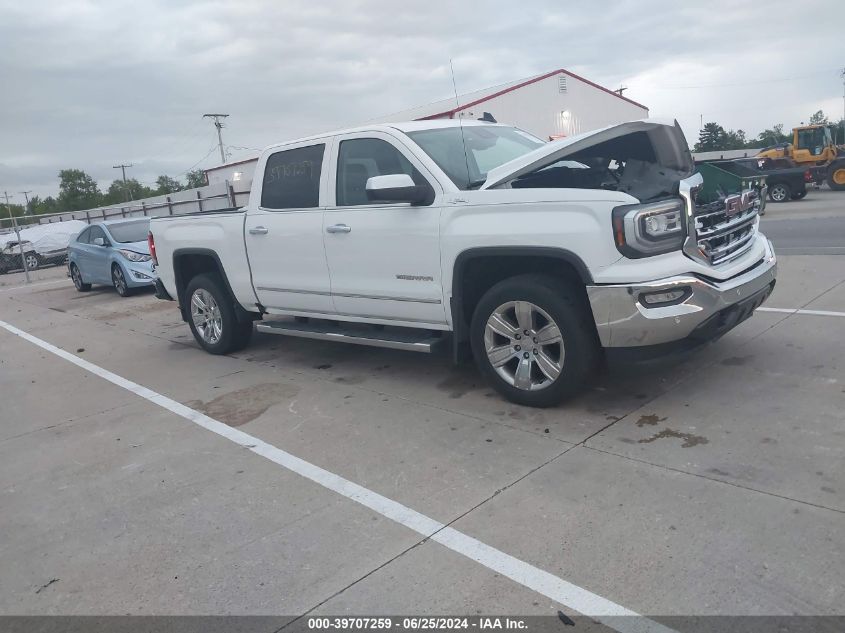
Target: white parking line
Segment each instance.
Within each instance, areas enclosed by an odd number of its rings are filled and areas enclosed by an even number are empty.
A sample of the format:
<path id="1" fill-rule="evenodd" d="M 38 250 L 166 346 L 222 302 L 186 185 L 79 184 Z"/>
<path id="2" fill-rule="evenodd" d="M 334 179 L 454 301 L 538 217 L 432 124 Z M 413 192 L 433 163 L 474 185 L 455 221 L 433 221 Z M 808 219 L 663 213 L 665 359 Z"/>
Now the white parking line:
<path id="1" fill-rule="evenodd" d="M 510 579 L 582 614 L 590 616 L 621 633 L 675 633 L 673 630 L 609 600 L 499 550 L 399 503 L 289 453 L 244 432 L 233 428 L 206 415 L 57 347 L 1 320 L 0 327 L 33 344 L 208 430 L 324 487 L 364 506 Z"/>
<path id="2" fill-rule="evenodd" d="M 827 311 L 818 310 L 796 309 L 775 308 L 767 307 L 758 307 L 757 311 L 780 313 L 817 316 L 845 317 L 845 312 Z"/>

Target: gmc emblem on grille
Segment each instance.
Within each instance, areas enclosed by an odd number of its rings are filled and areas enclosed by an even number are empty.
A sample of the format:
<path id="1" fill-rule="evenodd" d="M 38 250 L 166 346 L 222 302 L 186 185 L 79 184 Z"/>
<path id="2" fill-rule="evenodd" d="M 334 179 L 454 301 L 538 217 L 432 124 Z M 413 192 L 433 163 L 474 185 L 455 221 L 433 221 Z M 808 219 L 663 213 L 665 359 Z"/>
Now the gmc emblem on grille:
<path id="1" fill-rule="evenodd" d="M 751 208 L 754 204 L 758 194 L 753 190 L 747 190 L 739 194 L 737 194 L 726 197 L 725 202 L 725 212 L 727 217 L 732 217 Z"/>

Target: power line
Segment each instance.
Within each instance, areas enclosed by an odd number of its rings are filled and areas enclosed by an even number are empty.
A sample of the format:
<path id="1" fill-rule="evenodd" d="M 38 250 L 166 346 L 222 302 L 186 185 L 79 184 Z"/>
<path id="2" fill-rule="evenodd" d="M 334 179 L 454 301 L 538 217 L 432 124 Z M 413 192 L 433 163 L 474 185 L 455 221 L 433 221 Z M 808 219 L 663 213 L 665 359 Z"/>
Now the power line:
<path id="1" fill-rule="evenodd" d="M 218 139 L 218 143 L 221 159 L 221 163 L 224 164 L 226 160 L 223 147 L 222 134 L 221 129 L 222 131 L 223 124 L 221 120 L 229 116 L 228 114 L 215 114 L 203 114 L 203 118 L 212 118 L 217 131 Z"/>
<path id="2" fill-rule="evenodd" d="M 195 167 L 201 163 L 213 153 L 217 146 L 213 145 L 206 154 L 189 168 L 177 175 L 181 176 L 185 175 L 189 172 L 192 171 Z"/>

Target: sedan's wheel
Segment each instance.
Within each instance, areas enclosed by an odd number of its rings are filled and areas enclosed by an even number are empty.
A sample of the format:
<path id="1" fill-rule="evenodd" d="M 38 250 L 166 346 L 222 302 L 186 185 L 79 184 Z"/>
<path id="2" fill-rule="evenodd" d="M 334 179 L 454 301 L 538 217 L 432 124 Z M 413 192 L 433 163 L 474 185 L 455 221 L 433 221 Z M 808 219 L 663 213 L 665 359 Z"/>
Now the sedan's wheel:
<path id="1" fill-rule="evenodd" d="M 34 253 L 26 253 L 24 259 L 28 270 L 36 270 L 39 266 L 40 262 L 38 256 Z"/>
<path id="2" fill-rule="evenodd" d="M 579 392 L 584 382 L 597 364 L 600 349 L 591 315 L 583 297 L 583 292 L 567 281 L 542 275 L 522 275 L 501 281 L 485 293 L 476 308 L 471 325 L 470 338 L 477 365 L 495 389 L 511 401 L 530 406 L 542 407 L 554 405 Z"/>
<path id="3" fill-rule="evenodd" d="M 114 288 L 121 297 L 128 297 L 132 290 L 128 287 L 122 268 L 116 264 L 112 266 L 112 280 Z"/>
<path id="4" fill-rule="evenodd" d="M 558 326 L 549 314 L 538 306 L 528 301 L 511 301 L 503 304 L 496 308 L 487 320 L 484 336 L 485 350 L 489 362 L 503 380 L 515 388 L 531 391 L 547 388 L 559 377 L 565 357 L 564 343 Z"/>
<path id="5" fill-rule="evenodd" d="M 81 292 L 85 292 L 91 289 L 91 284 L 87 283 L 84 283 L 80 272 L 76 264 L 71 264 L 70 269 L 71 277 L 75 286 L 77 290 Z"/>
<path id="6" fill-rule="evenodd" d="M 772 186 L 769 190 L 769 194 L 772 201 L 780 203 L 789 200 L 791 195 L 789 187 L 784 184 L 779 183 Z"/>
<path id="7" fill-rule="evenodd" d="M 239 321 L 235 312 L 234 301 L 225 289 L 216 275 L 202 274 L 192 279 L 183 295 L 189 303 L 187 307 L 189 325 L 196 340 L 205 350 L 213 354 L 224 354 L 241 349 L 249 342 L 253 329 L 251 321 Z"/>

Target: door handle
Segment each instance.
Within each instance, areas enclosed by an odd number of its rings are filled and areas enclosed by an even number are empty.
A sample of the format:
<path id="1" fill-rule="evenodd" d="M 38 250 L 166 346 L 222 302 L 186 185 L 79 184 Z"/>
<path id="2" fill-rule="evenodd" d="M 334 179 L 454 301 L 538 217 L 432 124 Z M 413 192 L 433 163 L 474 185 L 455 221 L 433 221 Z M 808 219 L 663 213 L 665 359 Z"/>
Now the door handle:
<path id="1" fill-rule="evenodd" d="M 268 233 L 269 231 L 266 227 L 260 226 L 256 226 L 256 227 L 249 229 L 249 233 L 255 235 L 264 235 Z"/>
<path id="2" fill-rule="evenodd" d="M 337 224 L 335 225 L 331 225 L 326 228 L 326 232 L 331 233 L 350 233 L 352 228 L 345 224 Z"/>

